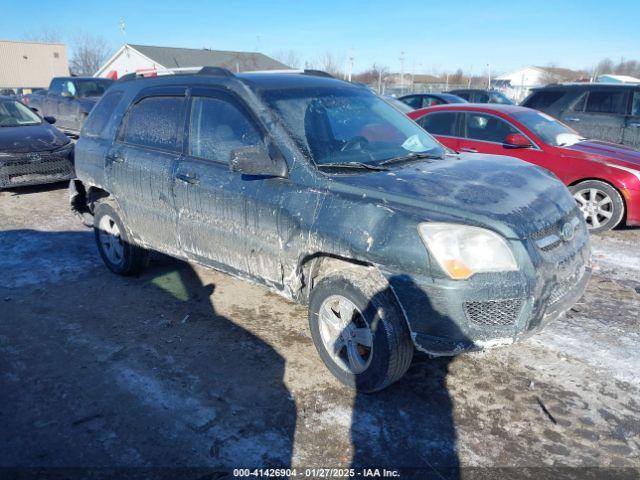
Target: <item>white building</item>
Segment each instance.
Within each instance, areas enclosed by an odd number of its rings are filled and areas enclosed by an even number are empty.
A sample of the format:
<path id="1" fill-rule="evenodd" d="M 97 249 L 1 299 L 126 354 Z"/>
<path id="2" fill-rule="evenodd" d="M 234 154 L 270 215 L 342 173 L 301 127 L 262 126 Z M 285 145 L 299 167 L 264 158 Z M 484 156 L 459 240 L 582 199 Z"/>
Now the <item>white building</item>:
<path id="1" fill-rule="evenodd" d="M 48 43 L 0 40 L 0 88 L 35 87 L 44 88 L 48 87 L 51 79 L 56 76 L 65 76 L 69 75 L 68 59 L 65 45 L 56 43 Z"/>
<path id="2" fill-rule="evenodd" d="M 638 78 L 626 75 L 604 74 L 597 77 L 597 82 L 600 83 L 640 83 L 640 79 Z"/>
<path id="3" fill-rule="evenodd" d="M 223 67 L 235 72 L 254 70 L 275 70 L 288 69 L 291 68 L 261 53 L 248 52 L 221 51 L 205 49 L 194 49 L 124 44 L 93 76 L 117 79 L 128 73 L 152 70 L 163 70 L 171 68 L 183 68 L 207 66 Z"/>
<path id="4" fill-rule="evenodd" d="M 512 72 L 495 77 L 495 83 L 501 86 L 501 89 L 507 91 L 509 96 L 518 100 L 523 99 L 528 93 L 530 89 L 543 86 L 548 84 L 578 80 L 582 75 L 578 72 L 569 69 L 554 67 L 527 66 Z"/>

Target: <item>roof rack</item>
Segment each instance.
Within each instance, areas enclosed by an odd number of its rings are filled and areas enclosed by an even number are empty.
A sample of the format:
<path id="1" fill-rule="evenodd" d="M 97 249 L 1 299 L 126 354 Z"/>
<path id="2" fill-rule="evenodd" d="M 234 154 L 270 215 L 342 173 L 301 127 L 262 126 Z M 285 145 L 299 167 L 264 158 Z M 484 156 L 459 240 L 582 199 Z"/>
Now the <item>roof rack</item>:
<path id="1" fill-rule="evenodd" d="M 136 79 L 179 74 L 190 74 L 214 76 L 229 77 L 235 77 L 234 73 L 227 69 L 222 67 L 208 66 L 196 67 L 165 68 L 159 69 L 154 68 L 150 69 L 140 69 L 135 72 L 129 73 L 121 77 L 118 81 L 128 81 Z M 241 73 L 267 73 L 276 74 L 274 73 L 299 74 L 332 78 L 336 78 L 325 71 L 311 69 L 289 69 L 285 70 L 276 70 L 246 71 Z"/>

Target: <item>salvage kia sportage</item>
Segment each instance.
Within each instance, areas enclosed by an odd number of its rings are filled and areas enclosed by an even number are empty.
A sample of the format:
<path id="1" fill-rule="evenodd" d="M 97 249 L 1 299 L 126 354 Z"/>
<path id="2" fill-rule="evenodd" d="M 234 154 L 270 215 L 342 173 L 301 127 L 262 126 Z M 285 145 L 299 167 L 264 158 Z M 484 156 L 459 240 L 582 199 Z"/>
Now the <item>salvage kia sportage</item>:
<path id="1" fill-rule="evenodd" d="M 562 315 L 580 298 L 590 274 L 588 232 L 573 197 L 558 179 L 539 167 L 506 157 L 451 153 L 402 113 L 364 87 L 337 80 L 319 72 L 233 74 L 223 69 L 206 67 L 196 73 L 143 78 L 130 75 L 113 84 L 88 118 L 76 147 L 77 180 L 71 183 L 71 205 L 94 230 L 100 255 L 109 269 L 124 276 L 142 270 L 151 249 L 265 284 L 293 300 L 308 304 L 310 333 L 320 356 L 331 372 L 343 382 L 364 391 L 376 391 L 399 379 L 408 370 L 415 348 L 434 355 L 446 355 L 515 341 Z"/>

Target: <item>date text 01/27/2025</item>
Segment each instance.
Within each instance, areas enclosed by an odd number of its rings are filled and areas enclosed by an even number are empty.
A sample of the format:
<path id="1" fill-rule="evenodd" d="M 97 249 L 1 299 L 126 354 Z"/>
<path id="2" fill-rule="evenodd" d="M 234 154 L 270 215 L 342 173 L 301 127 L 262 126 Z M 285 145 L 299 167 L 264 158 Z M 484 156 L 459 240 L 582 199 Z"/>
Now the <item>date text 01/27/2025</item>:
<path id="1" fill-rule="evenodd" d="M 358 469 L 350 468 L 306 468 L 302 469 L 290 468 L 259 468 L 257 469 L 233 469 L 233 476 L 236 478 L 246 477 L 285 478 L 343 478 L 347 477 L 356 478 L 399 478 L 401 473 L 396 470 L 391 469 L 367 468 Z"/>

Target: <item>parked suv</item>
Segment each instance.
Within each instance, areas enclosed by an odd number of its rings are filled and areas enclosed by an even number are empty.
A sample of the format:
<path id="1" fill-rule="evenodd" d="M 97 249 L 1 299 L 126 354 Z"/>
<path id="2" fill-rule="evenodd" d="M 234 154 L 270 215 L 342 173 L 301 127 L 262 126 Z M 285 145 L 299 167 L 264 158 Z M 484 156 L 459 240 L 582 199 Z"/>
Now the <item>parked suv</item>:
<path id="1" fill-rule="evenodd" d="M 567 84 L 551 85 L 534 90 L 522 103 L 523 106 L 540 110 L 559 119 L 577 131 L 585 138 L 602 140 L 630 146 L 636 148 L 640 148 L 640 85 L 608 84 L 588 84 Z"/>
<path id="2" fill-rule="evenodd" d="M 502 93 L 495 90 L 471 89 L 458 89 L 447 92 L 447 93 L 458 96 L 471 103 L 484 103 L 509 104 L 515 104 L 511 100 Z"/>
<path id="3" fill-rule="evenodd" d="M 450 355 L 484 346 L 510 343 L 565 313 L 582 294 L 589 275 L 589 243 L 586 225 L 569 192 L 550 172 L 519 160 L 473 154 L 452 155 L 419 126 L 368 89 L 316 73 L 233 73 L 207 66 L 198 74 L 169 75 L 144 79 L 123 78 L 113 85 L 91 114 L 76 145 L 77 179 L 71 183 L 71 207 L 93 226 L 100 255 L 108 268 L 124 276 L 141 270 L 152 249 L 262 283 L 299 302 L 308 303 L 311 335 L 322 360 L 338 379 L 365 392 L 379 390 L 402 376 L 409 366 L 415 348 L 438 355 Z"/>

